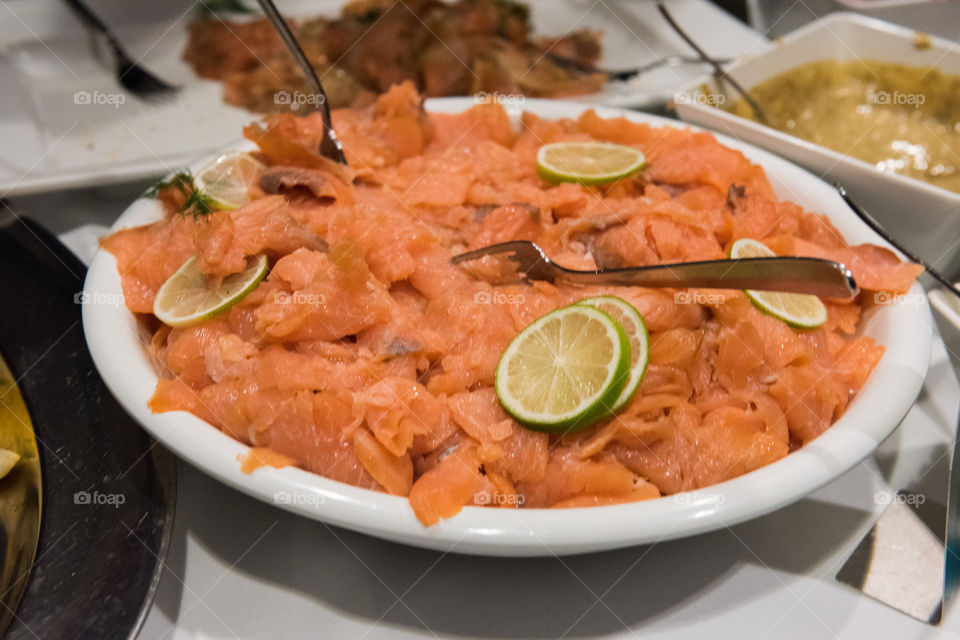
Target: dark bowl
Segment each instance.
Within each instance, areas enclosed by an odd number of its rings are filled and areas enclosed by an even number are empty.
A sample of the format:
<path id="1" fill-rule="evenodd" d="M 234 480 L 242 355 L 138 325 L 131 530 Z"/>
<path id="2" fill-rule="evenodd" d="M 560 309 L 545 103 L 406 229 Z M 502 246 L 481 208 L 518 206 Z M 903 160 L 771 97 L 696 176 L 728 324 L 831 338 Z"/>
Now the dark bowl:
<path id="1" fill-rule="evenodd" d="M 0 219 L 0 351 L 18 383 L 33 424 L 39 451 L 42 483 L 42 508 L 39 540 L 32 572 L 18 577 L 27 587 L 4 638 L 76 638 L 119 639 L 135 637 L 145 618 L 160 577 L 172 527 L 175 474 L 173 458 L 133 422 L 112 397 L 94 367 L 83 336 L 81 310 L 85 266 L 49 232 L 27 219 Z"/>

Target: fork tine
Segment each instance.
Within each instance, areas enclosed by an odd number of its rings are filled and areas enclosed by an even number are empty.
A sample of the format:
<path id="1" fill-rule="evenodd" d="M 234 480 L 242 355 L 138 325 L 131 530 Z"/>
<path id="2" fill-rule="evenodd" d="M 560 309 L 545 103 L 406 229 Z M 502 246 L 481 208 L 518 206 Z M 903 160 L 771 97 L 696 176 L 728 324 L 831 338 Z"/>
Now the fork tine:
<path id="1" fill-rule="evenodd" d="M 496 244 L 455 256 L 451 260 L 455 265 L 489 255 L 507 254 L 507 258 L 518 265 L 518 270 L 526 279 L 541 280 L 553 282 L 560 271 L 550 260 L 538 245 L 530 241 L 516 240 Z"/>

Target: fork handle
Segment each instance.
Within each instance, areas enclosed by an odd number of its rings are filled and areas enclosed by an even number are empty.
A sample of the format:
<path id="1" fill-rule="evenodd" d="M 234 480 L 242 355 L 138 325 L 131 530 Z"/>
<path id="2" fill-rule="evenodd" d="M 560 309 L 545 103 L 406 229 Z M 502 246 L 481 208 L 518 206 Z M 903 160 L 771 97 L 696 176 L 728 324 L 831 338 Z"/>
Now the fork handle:
<path id="1" fill-rule="evenodd" d="M 122 55 L 126 55 L 118 40 L 104 22 L 97 16 L 80 0 L 63 0 L 74 12 L 79 18 L 105 38 L 109 45 L 116 51 Z"/>
<path id="2" fill-rule="evenodd" d="M 800 257 L 764 257 L 679 263 L 603 270 L 595 272 L 569 270 L 558 266 L 557 278 L 573 284 L 590 285 L 613 285 L 679 288 L 747 289 L 811 294 L 831 298 L 849 299 L 858 293 L 858 288 L 851 274 L 843 265 L 829 260 Z"/>

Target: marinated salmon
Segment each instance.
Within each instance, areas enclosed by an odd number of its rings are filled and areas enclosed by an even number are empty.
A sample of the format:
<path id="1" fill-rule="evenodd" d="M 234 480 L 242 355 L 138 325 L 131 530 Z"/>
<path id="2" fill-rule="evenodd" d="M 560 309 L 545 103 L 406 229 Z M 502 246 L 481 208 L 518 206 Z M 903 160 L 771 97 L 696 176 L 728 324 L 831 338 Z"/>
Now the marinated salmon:
<path id="1" fill-rule="evenodd" d="M 763 313 L 740 291 L 681 291 L 620 287 L 577 287 L 485 277 L 500 270 L 497 264 L 452 265 L 450 257 L 470 248 L 513 239 L 534 240 L 563 264 L 581 268 L 720 258 L 739 237 L 755 238 L 779 254 L 827 257 L 845 262 L 866 291 L 905 291 L 922 270 L 878 246 L 849 246 L 824 216 L 777 199 L 762 168 L 708 134 L 600 117 L 591 110 L 574 120 L 549 121 L 527 113 L 516 130 L 501 107 L 486 103 L 451 116 L 425 112 L 412 83 L 395 86 L 367 107 L 333 112 L 351 168 L 331 164 L 316 152 L 322 116 L 273 115 L 246 130 L 265 165 L 255 199 L 239 209 L 184 218 L 167 196 L 165 218 L 145 227 L 120 230 L 102 241 L 116 258 L 130 311 L 149 315 L 158 287 L 192 254 L 202 271 L 214 278 L 237 271 L 248 255 L 267 254 L 272 270 L 258 288 L 222 315 L 187 328 L 156 327 L 149 345 L 162 375 L 150 405 L 154 411 L 188 410 L 250 446 L 266 464 L 290 463 L 336 480 L 407 497 L 416 516 L 427 526 L 455 515 L 466 505 L 506 507 L 578 507 L 641 500 L 707 486 L 767 465 L 817 437 L 839 419 L 883 355 L 883 347 L 856 332 L 870 293 L 849 302 L 827 301 L 828 321 L 817 329 L 799 330 Z M 525 430 L 501 409 L 493 389 L 495 367 L 507 344 L 534 318 L 582 298 L 606 294 L 622 296 L 644 315 L 651 337 L 650 365 L 639 391 L 619 415 L 575 433 L 551 435 Z M 537 176 L 535 156 L 541 144 L 569 140 L 613 141 L 638 147 L 650 159 L 648 169 L 615 185 L 596 187 L 548 184 Z"/>

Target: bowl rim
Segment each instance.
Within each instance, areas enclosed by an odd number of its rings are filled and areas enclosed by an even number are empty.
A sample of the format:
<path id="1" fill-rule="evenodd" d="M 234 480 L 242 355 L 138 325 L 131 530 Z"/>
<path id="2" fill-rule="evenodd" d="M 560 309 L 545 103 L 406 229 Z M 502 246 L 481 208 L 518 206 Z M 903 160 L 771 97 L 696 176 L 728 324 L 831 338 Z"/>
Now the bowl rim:
<path id="1" fill-rule="evenodd" d="M 549 556 L 611 549 L 687 536 L 729 526 L 774 510 L 799 499 L 842 474 L 867 456 L 893 431 L 914 402 L 926 374 L 932 340 L 930 310 L 922 289 L 916 282 L 910 292 L 915 303 L 887 305 L 861 321 L 866 330 L 884 330 L 894 338 L 883 342 L 888 350 L 844 415 L 825 433 L 801 449 L 776 462 L 733 479 L 697 491 L 644 502 L 564 510 L 467 507 L 458 515 L 426 529 L 416 519 L 406 499 L 349 485 L 294 467 L 260 469 L 249 475 L 241 473 L 236 457 L 249 448 L 187 412 L 151 413 L 146 404 L 158 379 L 137 332 L 136 319 L 119 300 L 120 279 L 113 256 L 100 248 L 91 263 L 84 286 L 87 300 L 108 302 L 83 305 L 84 332 L 97 369 L 118 401 L 147 431 L 182 458 L 230 486 L 259 499 L 307 517 L 395 541 L 444 551 L 497 556 Z M 832 220 L 845 235 L 855 234 L 857 241 L 889 246 L 848 211 L 833 188 L 803 169 L 764 150 L 720 134 L 708 132 L 776 175 L 780 190 L 803 186 L 802 203 L 832 202 Z M 624 117 L 633 121 L 705 131 L 660 116 L 570 102 L 527 100 L 522 109 L 546 117 L 574 117 L 592 107 L 603 117 Z M 113 224 L 112 231 L 158 218 L 160 211 L 156 201 L 138 199 Z M 427 100 L 427 110 L 455 113 L 475 104 L 472 98 Z M 521 108 L 508 109 L 517 118 Z"/>
<path id="2" fill-rule="evenodd" d="M 739 127 L 756 134 L 768 137 L 779 143 L 789 145 L 824 156 L 835 163 L 854 168 L 873 179 L 891 182 L 899 187 L 942 199 L 955 205 L 960 205 L 960 194 L 899 173 L 885 172 L 868 162 L 708 105 L 701 104 L 694 98 L 702 85 L 709 85 L 712 76 L 706 75 L 694 80 L 674 94 L 673 101 L 680 116 L 686 121 L 685 112 L 696 112 L 706 116 L 699 124 L 717 128 L 714 123 L 731 124 L 730 135 L 736 135 L 734 128 Z M 766 47 L 760 53 L 748 53 L 738 58 L 727 67 L 726 71 L 735 77 L 737 72 L 768 61 L 782 59 L 787 63 L 789 50 L 800 41 L 822 31 L 831 31 L 832 26 L 850 24 L 892 37 L 911 41 L 917 31 L 873 17 L 847 11 L 838 11 L 802 26 L 779 39 L 776 44 Z M 930 35 L 931 50 L 941 49 L 945 55 L 952 53 L 960 58 L 960 53 L 956 53 L 954 44 L 940 37 Z M 782 73 L 799 65 L 788 64 L 784 66 L 772 65 L 776 73 Z M 750 90 L 752 85 L 743 87 Z"/>

